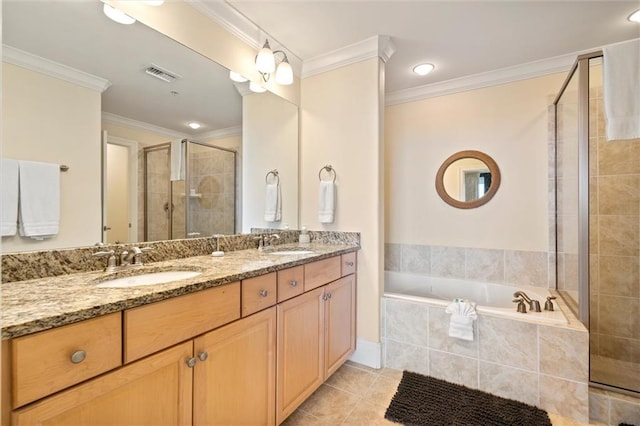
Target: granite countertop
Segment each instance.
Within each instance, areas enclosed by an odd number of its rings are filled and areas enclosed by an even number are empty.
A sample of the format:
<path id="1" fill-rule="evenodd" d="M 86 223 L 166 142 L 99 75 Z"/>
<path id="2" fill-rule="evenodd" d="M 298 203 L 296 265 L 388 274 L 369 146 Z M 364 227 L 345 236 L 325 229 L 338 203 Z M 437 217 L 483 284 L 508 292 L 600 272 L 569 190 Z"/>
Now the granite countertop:
<path id="1" fill-rule="evenodd" d="M 80 273 L 14 282 L 2 284 L 2 294 L 0 320 L 2 325 L 2 339 L 13 338 L 99 316 L 248 278 L 346 253 L 353 252 L 359 249 L 358 244 L 325 244 L 311 243 L 307 248 L 314 253 L 308 254 L 278 255 L 253 249 L 228 252 L 221 257 L 201 256 L 145 264 L 142 268 L 115 273 L 98 272 Z M 168 270 L 185 270 L 202 272 L 197 277 L 156 285 L 125 288 L 100 288 L 95 285 L 109 279 L 149 272 L 158 272 Z M 278 250 L 299 248 L 297 244 L 277 245 Z"/>

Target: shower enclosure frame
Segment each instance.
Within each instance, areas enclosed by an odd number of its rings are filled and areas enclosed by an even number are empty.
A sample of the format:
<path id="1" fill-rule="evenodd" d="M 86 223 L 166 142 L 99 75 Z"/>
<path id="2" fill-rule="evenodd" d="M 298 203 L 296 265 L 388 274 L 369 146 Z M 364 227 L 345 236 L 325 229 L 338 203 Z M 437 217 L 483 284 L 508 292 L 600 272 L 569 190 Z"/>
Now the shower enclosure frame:
<path id="1" fill-rule="evenodd" d="M 237 184 L 236 180 L 237 168 L 237 151 L 230 149 L 202 142 L 185 139 L 180 140 L 185 144 L 185 148 L 184 157 L 186 162 L 185 173 L 185 238 L 189 238 L 190 220 L 188 210 L 189 197 L 187 195 L 187 187 L 186 182 L 189 182 L 190 176 L 190 169 L 188 165 L 189 151 L 189 144 L 191 143 L 231 153 L 234 159 L 234 188 Z M 164 149 L 168 149 L 168 154 L 169 164 L 171 161 L 171 143 L 167 142 L 143 148 L 143 183 L 144 193 L 147 194 L 148 186 L 148 173 L 147 153 Z M 168 229 L 169 239 L 173 239 L 173 222 L 172 218 L 173 212 L 173 185 L 169 182 L 169 188 L 168 192 L 169 204 L 171 211 L 171 220 L 168 221 Z M 144 240 L 148 241 L 148 203 L 145 199 L 143 212 L 144 228 Z M 236 194 L 234 201 L 233 228 L 235 232 L 237 226 L 236 217 L 238 200 Z"/>
<path id="2" fill-rule="evenodd" d="M 553 103 L 555 120 L 554 127 L 554 134 L 556 142 L 555 157 L 556 168 L 558 163 L 557 137 L 558 133 L 558 104 L 577 71 L 578 83 L 578 195 L 578 295 L 577 307 L 575 301 L 561 293 L 561 297 L 588 330 L 590 316 L 589 307 L 590 290 L 589 279 L 589 132 L 589 60 L 603 57 L 602 49 L 578 56 Z M 558 224 L 558 181 L 556 172 L 555 181 L 555 224 L 556 228 L 555 253 L 559 253 L 558 248 L 557 228 Z M 558 275 L 556 272 L 556 289 Z"/>

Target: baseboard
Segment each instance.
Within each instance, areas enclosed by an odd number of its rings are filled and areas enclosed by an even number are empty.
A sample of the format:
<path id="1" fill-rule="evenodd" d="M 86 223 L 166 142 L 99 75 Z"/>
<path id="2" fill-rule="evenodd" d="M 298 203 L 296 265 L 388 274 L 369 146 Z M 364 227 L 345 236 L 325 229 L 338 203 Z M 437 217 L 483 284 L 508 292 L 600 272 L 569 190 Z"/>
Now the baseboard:
<path id="1" fill-rule="evenodd" d="M 364 365 L 369 367 L 378 369 L 381 368 L 381 344 L 378 342 L 374 342 L 358 338 L 356 342 L 356 350 L 349 359 L 350 361 Z"/>

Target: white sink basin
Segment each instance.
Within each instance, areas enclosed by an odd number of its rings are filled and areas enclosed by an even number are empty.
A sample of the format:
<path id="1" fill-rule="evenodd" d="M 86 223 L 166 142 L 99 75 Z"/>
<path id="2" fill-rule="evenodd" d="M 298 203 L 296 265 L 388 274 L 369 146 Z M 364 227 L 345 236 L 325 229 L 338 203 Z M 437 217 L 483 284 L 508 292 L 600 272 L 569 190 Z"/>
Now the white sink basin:
<path id="1" fill-rule="evenodd" d="M 310 250 L 281 250 L 283 251 L 278 251 L 272 252 L 269 254 L 280 255 L 284 255 L 282 256 L 289 255 L 302 255 L 311 254 L 314 252 Z"/>
<path id="2" fill-rule="evenodd" d="M 142 274 L 119 278 L 101 282 L 97 284 L 97 287 L 102 288 L 122 288 L 153 285 L 191 278 L 201 275 L 201 272 L 191 271 L 166 271 L 162 272 L 158 272 Z"/>

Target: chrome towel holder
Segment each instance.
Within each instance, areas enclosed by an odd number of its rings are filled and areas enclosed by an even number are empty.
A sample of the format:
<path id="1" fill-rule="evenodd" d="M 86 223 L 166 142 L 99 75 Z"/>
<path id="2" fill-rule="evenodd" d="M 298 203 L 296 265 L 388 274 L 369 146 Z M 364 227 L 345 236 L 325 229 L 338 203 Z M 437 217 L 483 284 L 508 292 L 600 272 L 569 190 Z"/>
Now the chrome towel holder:
<path id="1" fill-rule="evenodd" d="M 326 170 L 327 172 L 328 173 L 333 175 L 333 180 L 332 178 L 333 183 L 335 183 L 337 175 L 337 174 L 334 168 L 330 165 L 324 165 L 319 171 L 318 176 L 320 181 L 323 181 L 322 176 L 322 172 Z"/>
<path id="2" fill-rule="evenodd" d="M 268 185 L 269 183 L 269 176 L 272 175 L 275 179 L 275 183 L 278 184 L 279 184 L 279 173 L 277 169 L 274 169 L 270 171 L 265 175 L 265 181 Z"/>

